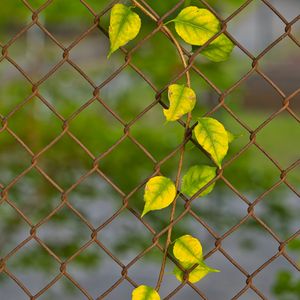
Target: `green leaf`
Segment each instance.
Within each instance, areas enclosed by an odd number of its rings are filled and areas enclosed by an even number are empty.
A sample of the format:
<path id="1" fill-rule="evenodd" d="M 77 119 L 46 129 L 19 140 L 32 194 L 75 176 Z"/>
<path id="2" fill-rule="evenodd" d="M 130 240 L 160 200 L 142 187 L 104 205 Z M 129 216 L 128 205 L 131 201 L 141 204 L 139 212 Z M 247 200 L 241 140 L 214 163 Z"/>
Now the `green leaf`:
<path id="1" fill-rule="evenodd" d="M 186 87 L 183 85 L 174 84 L 169 86 L 168 92 L 168 96 L 170 104 L 169 109 L 164 109 L 163 111 L 167 121 L 175 121 L 182 117 L 184 114 L 188 113 L 193 110 L 194 107 L 196 102 L 196 95 L 194 91 L 190 88 Z"/>
<path id="2" fill-rule="evenodd" d="M 157 176 L 150 179 L 147 183 L 145 189 L 144 198 L 145 204 L 143 212 L 142 217 L 148 212 L 154 210 L 159 210 L 164 208 L 170 205 L 174 201 L 176 194 L 176 188 L 173 182 L 168 178 L 161 176 Z"/>
<path id="3" fill-rule="evenodd" d="M 142 285 L 133 290 L 132 295 L 132 300 L 159 300 L 161 299 L 159 295 L 156 290 L 155 290 L 151 287 L 144 285 Z"/>
<path id="4" fill-rule="evenodd" d="M 199 53 L 205 56 L 212 61 L 216 62 L 220 62 L 224 61 L 228 59 L 235 45 L 232 42 L 225 34 L 222 34 L 219 36 L 203 49 L 203 50 Z M 193 46 L 192 49 L 193 52 L 197 52 L 195 51 L 200 47 L 196 46 Z"/>
<path id="5" fill-rule="evenodd" d="M 202 45 L 206 43 L 210 38 L 220 31 L 220 22 L 209 10 L 196 7 L 197 6 L 191 6 L 184 8 L 174 20 L 175 24 L 175 29 L 179 36 L 187 43 L 193 45 Z"/>
<path id="6" fill-rule="evenodd" d="M 205 56 L 212 61 L 217 62 L 219 62 L 224 61 L 228 59 L 235 45 L 232 42 L 225 34 L 221 34 L 206 47 L 201 51 L 201 54 Z"/>
<path id="7" fill-rule="evenodd" d="M 198 142 L 203 148 L 205 150 L 210 154 L 212 158 L 218 166 L 221 169 L 221 164 L 228 151 L 229 138 L 226 130 L 222 124 L 218 121 L 212 118 L 207 117 L 203 117 L 198 119 L 198 124 L 194 130 L 196 138 Z"/>
<path id="8" fill-rule="evenodd" d="M 191 264 L 199 263 L 202 259 L 202 246 L 199 240 L 195 238 L 190 235 L 185 235 L 178 238 L 176 239 L 174 244 L 173 251 L 174 256 L 181 262 L 183 262 Z"/>
<path id="9" fill-rule="evenodd" d="M 216 176 L 216 169 L 217 168 L 204 165 L 198 165 L 191 167 L 188 171 L 184 176 L 182 181 L 181 192 L 187 195 L 187 196 L 191 197 L 196 193 Z M 213 190 L 215 183 L 213 183 L 202 192 L 198 197 L 202 197 L 208 194 Z"/>
<path id="10" fill-rule="evenodd" d="M 203 262 L 202 261 L 199 265 L 190 272 L 188 278 L 189 282 L 194 283 L 198 282 L 208 274 L 212 272 L 220 272 L 220 271 L 209 267 Z M 182 282 L 184 279 L 184 273 L 181 269 L 176 266 L 173 271 L 173 273 L 180 282 Z M 185 270 L 188 270 L 194 266 L 194 264 L 192 263 L 184 263 L 180 262 L 181 266 L 184 267 Z"/>
<path id="11" fill-rule="evenodd" d="M 122 4 L 115 4 L 111 11 L 109 31 L 110 47 L 110 51 L 108 57 L 115 51 L 120 47 L 126 44 L 131 40 L 135 38 L 139 32 L 141 27 L 141 19 L 136 13 L 132 12 L 131 8 L 126 6 Z"/>

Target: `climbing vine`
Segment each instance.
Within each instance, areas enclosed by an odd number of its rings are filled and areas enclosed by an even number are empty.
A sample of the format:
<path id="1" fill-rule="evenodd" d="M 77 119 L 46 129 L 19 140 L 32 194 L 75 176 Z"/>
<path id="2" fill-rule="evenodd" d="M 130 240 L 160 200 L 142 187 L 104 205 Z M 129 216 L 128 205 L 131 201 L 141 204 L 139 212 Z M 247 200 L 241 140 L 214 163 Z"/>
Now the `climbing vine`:
<path id="1" fill-rule="evenodd" d="M 181 194 L 192 199 L 205 196 L 213 190 L 218 169 L 222 169 L 222 162 L 228 151 L 229 143 L 234 139 L 234 135 L 226 130 L 218 120 L 208 117 L 199 118 L 193 127 L 189 127 L 192 119 L 192 112 L 196 103 L 196 94 L 191 85 L 187 62 L 180 45 L 166 25 L 174 23 L 176 32 L 185 43 L 192 45 L 193 53 L 205 44 L 200 53 L 211 61 L 218 62 L 228 59 L 235 45 L 231 41 L 221 30 L 221 23 L 209 10 L 193 6 L 188 6 L 181 10 L 175 19 L 167 21 L 162 27 L 166 31 L 177 48 L 186 72 L 186 85 L 175 84 L 169 85 L 168 90 L 169 109 L 162 109 L 167 122 L 175 122 L 187 114 L 187 119 L 185 123 L 185 133 L 181 148 L 177 174 L 175 182 L 165 176 L 155 176 L 149 179 L 145 186 L 144 199 L 145 204 L 141 217 L 154 210 L 160 210 L 172 205 L 170 220 L 171 225 L 167 231 L 167 239 L 165 247 L 163 260 L 156 289 L 142 284 L 132 291 L 132 300 L 160 300 L 159 290 L 164 275 L 166 260 L 170 246 L 173 244 L 173 255 L 178 264 L 172 272 L 180 282 L 187 280 L 193 283 L 197 282 L 210 273 L 219 271 L 210 267 L 205 264 L 202 253 L 202 246 L 199 240 L 189 235 L 181 236 L 172 242 L 171 238 L 176 206 L 176 199 Z M 134 6 L 128 6 L 121 4 L 115 4 L 111 11 L 109 31 L 110 45 L 109 57 L 116 51 L 137 36 L 142 26 L 141 18 L 133 9 L 137 7 L 154 20 L 157 21 L 155 16 L 137 1 L 132 0 Z M 185 150 L 185 145 L 192 132 L 203 150 L 210 158 L 214 166 L 202 165 L 192 166 L 183 177 L 181 172 Z M 206 45 L 213 36 L 217 37 Z"/>

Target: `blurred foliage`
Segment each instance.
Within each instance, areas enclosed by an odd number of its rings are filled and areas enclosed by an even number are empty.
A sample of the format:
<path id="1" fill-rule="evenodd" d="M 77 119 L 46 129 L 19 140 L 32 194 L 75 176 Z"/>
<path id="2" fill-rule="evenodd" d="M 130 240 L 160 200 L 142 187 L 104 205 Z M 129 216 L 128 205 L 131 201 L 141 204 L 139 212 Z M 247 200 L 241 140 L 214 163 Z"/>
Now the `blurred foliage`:
<path id="1" fill-rule="evenodd" d="M 299 300 L 300 298 L 300 279 L 296 280 L 294 279 L 292 274 L 288 271 L 282 271 L 278 272 L 276 279 L 276 282 L 273 287 L 273 291 L 276 296 L 281 300 Z"/>

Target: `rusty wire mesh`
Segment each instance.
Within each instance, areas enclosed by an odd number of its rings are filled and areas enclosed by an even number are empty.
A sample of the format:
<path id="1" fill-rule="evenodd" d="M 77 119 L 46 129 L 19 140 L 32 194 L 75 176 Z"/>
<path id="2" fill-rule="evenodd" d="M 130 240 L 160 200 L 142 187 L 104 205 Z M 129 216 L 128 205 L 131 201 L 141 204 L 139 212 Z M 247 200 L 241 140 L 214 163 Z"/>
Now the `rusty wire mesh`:
<path id="1" fill-rule="evenodd" d="M 289 242 L 300 235 L 300 229 L 284 241 L 262 220 L 256 215 L 255 208 L 265 197 L 280 185 L 283 184 L 299 197 L 299 192 L 288 180 L 287 175 L 299 165 L 300 159 L 284 169 L 256 140 L 256 135 L 275 118 L 284 111 L 299 123 L 299 118 L 289 104 L 300 94 L 300 88 L 291 94 L 287 95 L 260 69 L 260 60 L 283 39 L 289 39 L 299 47 L 300 43 L 290 30 L 300 17 L 288 22 L 285 18 L 268 0 L 260 0 L 285 24 L 285 32 L 257 56 L 253 55 L 226 31 L 227 24 L 244 10 L 253 0 L 248 0 L 228 17 L 224 20 L 205 0 L 198 1 L 215 14 L 222 24 L 222 30 L 220 34 L 224 32 L 244 54 L 252 60 L 252 68 L 229 89 L 222 91 L 207 77 L 203 74 L 195 62 L 196 57 L 205 45 L 194 54 L 181 47 L 188 61 L 187 67 L 174 76 L 166 86 L 162 87 L 156 86 L 147 75 L 132 62 L 135 52 L 147 42 L 156 32 L 161 32 L 169 39 L 171 44 L 176 48 L 176 40 L 163 24 L 172 13 L 183 5 L 185 0 L 181 0 L 163 16 L 158 15 L 145 0 L 131 0 L 137 9 L 155 24 L 155 29 L 137 43 L 131 50 L 121 49 L 125 59 L 123 65 L 98 86 L 70 57 L 69 53 L 83 39 L 94 30 L 99 30 L 107 37 L 107 28 L 103 28 L 99 21 L 101 17 L 109 13 L 113 5 L 120 1 L 114 1 L 99 13 L 93 10 L 87 0 L 79 1 L 94 18 L 94 23 L 83 33 L 70 44 L 67 48 L 52 35 L 39 19 L 39 14 L 49 6 L 53 0 L 46 1 L 42 6 L 35 10 L 27 0 L 21 0 L 20 5 L 25 5 L 32 15 L 32 20 L 5 44 L 0 43 L 2 53 L 0 62 L 7 61 L 17 69 L 32 86 L 32 94 L 18 105 L 6 116 L 1 115 L 1 128 L 0 133 L 7 132 L 28 152 L 32 160 L 30 165 L 7 185 L 0 183 L 1 193 L 0 205 L 6 203 L 14 209 L 20 217 L 31 227 L 30 234 L 19 244 L 0 260 L 0 271 L 16 283 L 23 291 L 26 299 L 38 299 L 64 276 L 82 293 L 86 299 L 94 299 L 85 288 L 80 285 L 68 272 L 68 264 L 88 248 L 92 244 L 98 245 L 100 250 L 106 252 L 121 269 L 119 280 L 112 283 L 110 288 L 103 292 L 97 299 L 104 299 L 124 281 L 128 281 L 133 288 L 143 283 L 134 281 L 128 274 L 128 270 L 146 254 L 155 248 L 164 253 L 165 249 L 160 239 L 187 214 L 197 222 L 201 228 L 205 228 L 215 241 L 215 247 L 210 252 L 205 254 L 205 259 L 219 251 L 234 267 L 238 269 L 245 282 L 244 287 L 231 299 L 238 299 L 250 289 L 255 292 L 258 298 L 267 299 L 265 295 L 254 285 L 253 280 L 260 272 L 281 256 L 299 272 L 299 265 L 290 257 L 285 248 Z M 212 184 L 218 180 L 224 182 L 248 207 L 243 218 L 234 226 L 221 235 L 216 232 L 199 216 L 193 211 L 192 202 L 195 197 L 189 199 L 181 195 L 178 201 L 183 201 L 185 209 L 180 215 L 176 217 L 161 231 L 157 232 L 145 219 L 141 219 L 141 213 L 130 206 L 130 200 L 133 195 L 144 188 L 148 178 L 144 178 L 141 183 L 129 193 L 123 192 L 101 169 L 100 162 L 124 140 L 129 139 L 152 161 L 154 170 L 150 177 L 159 174 L 162 165 L 180 152 L 188 141 L 192 141 L 199 150 L 203 152 L 192 137 L 191 130 L 194 124 L 187 128 L 185 140 L 175 148 L 171 153 L 158 162 L 149 151 L 131 133 L 131 128 L 139 119 L 150 111 L 156 105 L 166 106 L 162 98 L 169 84 L 185 76 L 188 71 L 192 71 L 205 80 L 218 95 L 219 103 L 205 114 L 208 116 L 220 109 L 226 110 L 249 134 L 249 142 L 225 163 L 215 179 L 208 184 Z M 282 106 L 253 131 L 229 107 L 226 103 L 226 98 L 254 73 L 258 74 L 262 81 L 267 82 L 282 99 Z M 277 182 L 251 202 L 234 186 L 223 176 L 223 171 L 247 150 L 250 146 L 255 147 L 279 170 L 280 176 Z M 132 68 L 155 92 L 156 96 L 152 103 L 136 116 L 130 123 L 126 123 L 118 114 L 110 108 L 109 103 L 101 98 L 101 89 L 113 80 L 128 67 Z M 83 110 L 94 102 L 100 103 L 124 128 L 124 135 L 106 151 L 96 158 L 84 144 L 69 129 L 69 125 Z M 250 274 L 222 246 L 222 242 L 251 218 L 253 219 L 269 233 L 278 244 L 278 252 Z M 10 117 L 28 103 L 34 96 L 44 103 L 62 123 L 62 132 L 36 154 L 30 148 L 9 126 Z M 10 47 L 33 26 L 37 26 L 61 49 L 62 59 L 47 74 L 35 82 L 24 69 L 10 57 Z M 91 174 L 96 174 L 110 185 L 123 199 L 123 205 L 101 225 L 94 227 L 68 200 L 68 195 Z M 69 64 L 93 89 L 93 97 L 78 109 L 70 118 L 66 119 L 39 93 L 39 87 L 59 70 L 63 64 Z M 39 157 L 59 141 L 64 135 L 68 135 L 94 162 L 88 172 L 82 176 L 67 189 L 63 189 L 39 164 Z M 90 230 L 91 239 L 65 261 L 55 254 L 37 234 L 37 230 L 64 207 L 66 207 L 80 218 Z M 61 195 L 61 203 L 36 225 L 17 206 L 9 197 L 10 189 L 24 176 L 33 169 L 37 170 Z M 153 236 L 151 245 L 139 254 L 129 263 L 125 265 L 101 242 L 101 230 L 114 221 L 124 210 L 129 211 Z M 60 264 L 59 274 L 37 293 L 33 295 L 25 284 L 10 271 L 6 264 L 8 260 L 31 240 L 35 240 L 42 248 Z M 189 285 L 198 295 L 200 299 L 208 299 L 200 288 L 186 279 L 162 299 L 170 299 L 180 291 L 185 285 Z M 171 255 L 167 252 L 167 259 L 176 263 Z M 180 120 L 177 125 L 185 127 L 185 122 Z"/>

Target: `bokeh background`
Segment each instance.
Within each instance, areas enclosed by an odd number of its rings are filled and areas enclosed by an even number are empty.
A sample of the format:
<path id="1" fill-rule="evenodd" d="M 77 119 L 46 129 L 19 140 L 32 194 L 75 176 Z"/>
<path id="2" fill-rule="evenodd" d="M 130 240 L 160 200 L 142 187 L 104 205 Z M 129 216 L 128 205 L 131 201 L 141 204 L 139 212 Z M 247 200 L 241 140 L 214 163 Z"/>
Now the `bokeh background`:
<path id="1" fill-rule="evenodd" d="M 73 118 L 74 113 L 93 96 L 93 88 L 70 64 L 65 63 L 39 86 L 39 93 L 66 119 L 70 119 L 69 129 L 89 150 L 94 156 L 100 156 L 124 135 L 124 126 L 98 102 L 94 102 Z M 32 85 L 11 62 L 4 58 L 0 64 L 0 116 L 7 119 L 9 128 L 35 153 L 39 152 L 62 132 L 63 123 L 37 96 L 25 102 L 32 92 Z M 285 32 L 285 23 L 260 0 L 255 0 L 228 23 L 228 32 L 255 57 Z M 276 90 L 256 72 L 229 94 L 225 103 L 252 131 L 282 106 L 282 98 Z M 224 170 L 224 177 L 252 202 L 280 179 L 280 171 L 258 148 L 253 145 Z M 127 123 L 131 122 L 136 116 L 155 100 L 155 91 L 129 66 L 100 90 L 101 99 Z M 34 82 L 41 80 L 62 58 L 63 51 L 35 24 L 8 48 L 9 57 L 22 67 Z M 154 164 L 130 139 L 126 139 L 99 162 L 100 168 L 126 195 L 153 173 Z M 61 203 L 61 193 L 33 168 L 9 189 L 9 200 L 36 225 Z M 279 250 L 277 241 L 254 220 L 249 219 L 240 229 L 224 240 L 223 247 L 250 274 Z M 122 197 L 97 174 L 91 174 L 69 194 L 68 201 L 96 228 L 108 219 L 122 204 Z M 94 17 L 81 1 L 53 0 L 39 15 L 39 20 L 56 39 L 67 48 L 94 24 Z M 91 168 L 93 161 L 68 135 L 64 136 L 38 158 L 38 163 L 65 191 Z M 98 245 L 91 245 L 68 265 L 68 271 L 95 299 L 121 277 L 121 269 Z M 60 259 L 67 259 L 90 239 L 90 229 L 68 208 L 64 207 L 39 228 L 37 234 Z M 96 27 L 70 50 L 70 57 L 98 86 L 124 63 L 124 54 L 119 50 L 107 61 L 108 38 Z M 257 134 L 256 142 L 285 170 L 299 158 L 300 140 L 300 129 L 298 121 L 284 110 Z M 7 259 L 7 267 L 35 295 L 59 273 L 59 265 L 38 243 L 31 241 Z M 247 214 L 247 205 L 219 179 L 213 192 L 205 197 L 193 202 L 193 210 L 221 236 Z M 158 32 L 134 53 L 132 61 L 149 77 L 158 88 L 163 88 L 182 68 L 176 49 L 162 33 Z M 104 228 L 99 235 L 101 242 L 125 264 L 151 244 L 152 237 L 143 224 L 128 211 L 124 211 L 117 219 Z M 256 213 L 283 241 L 299 230 L 300 201 L 296 194 L 283 183 L 263 198 L 256 208 Z M 165 124 L 160 104 L 156 106 L 131 126 L 131 133 L 158 161 L 169 154 L 182 140 L 183 128 L 178 124 Z M 300 88 L 300 51 L 296 43 L 286 36 L 260 60 L 260 68 L 287 96 Z M 291 300 L 300 299 L 300 274 L 285 258 L 281 256 L 254 278 L 254 284 L 268 299 Z M 208 260 L 209 264 L 222 272 L 208 276 L 197 284 L 209 300 L 230 299 L 245 286 L 246 277 L 217 251 Z M 199 56 L 195 65 L 222 91 L 227 90 L 251 69 L 252 60 L 236 46 L 229 60 L 218 64 Z M 6 186 L 30 165 L 32 157 L 5 128 L 0 131 L 0 185 Z M 29 235 L 30 227 L 13 207 L 5 201 L 0 203 L 0 257 L 4 257 Z M 24 2 L 16 0 L 2 0 L 0 12 L 0 42 L 2 47 L 30 22 L 32 14 Z M 130 269 L 127 274 L 141 284 L 155 285 L 161 261 L 161 253 L 154 249 Z M 191 77 L 198 101 L 194 113 L 195 118 L 204 114 L 218 103 L 218 95 L 211 86 L 193 71 Z M 227 112 L 221 108 L 212 115 L 223 122 L 226 128 L 239 137 L 230 146 L 229 159 L 249 142 L 249 133 Z M 201 239 L 205 252 L 213 250 L 215 239 L 199 224 L 188 215 L 174 227 L 174 237 L 188 232 Z M 84 295 L 67 279 L 63 278 L 38 299 L 87 299 Z M 0 300 L 25 300 L 28 296 L 6 275 L 0 272 Z M 268 0 L 289 22 L 300 14 L 299 0 Z M 209 4 L 225 19 L 246 1 L 240 0 L 215 1 L 209 0 Z M 184 170 L 197 163 L 211 163 L 192 144 L 188 144 Z M 167 225 L 169 210 L 153 213 L 145 218 L 158 232 Z M 104 299 L 130 299 L 132 286 L 125 281 Z M 167 294 L 179 284 L 171 273 L 173 266 L 169 263 L 161 294 Z M 140 12 L 144 25 L 139 37 L 126 47 L 130 49 L 157 26 Z M 149 0 L 149 4 L 161 15 L 177 4 L 176 0 L 161 1 Z M 178 159 L 178 154 L 162 165 L 161 172 L 175 179 Z M 287 252 L 299 264 L 300 258 L 300 238 L 295 238 L 287 246 Z M 299 191 L 300 187 L 299 165 L 288 173 L 287 181 Z M 130 206 L 141 212 L 143 204 L 143 191 L 139 190 L 130 199 Z M 199 299 L 198 295 L 186 285 L 173 299 Z M 100 12 L 112 2 L 104 0 L 85 0 L 95 12 Z M 289 103 L 299 120 L 300 98 L 299 94 Z M 300 20 L 292 26 L 292 35 L 300 42 Z M 240 298 L 247 300 L 258 299 L 258 295 L 250 290 Z M 33 9 L 37 9 L 46 1 L 38 0 L 27 0 Z M 99 19 L 102 26 L 108 29 L 109 13 Z M 186 1 L 187 5 L 191 3 L 202 7 L 201 1 Z M 177 214 L 184 210 L 183 203 L 179 202 Z"/>

